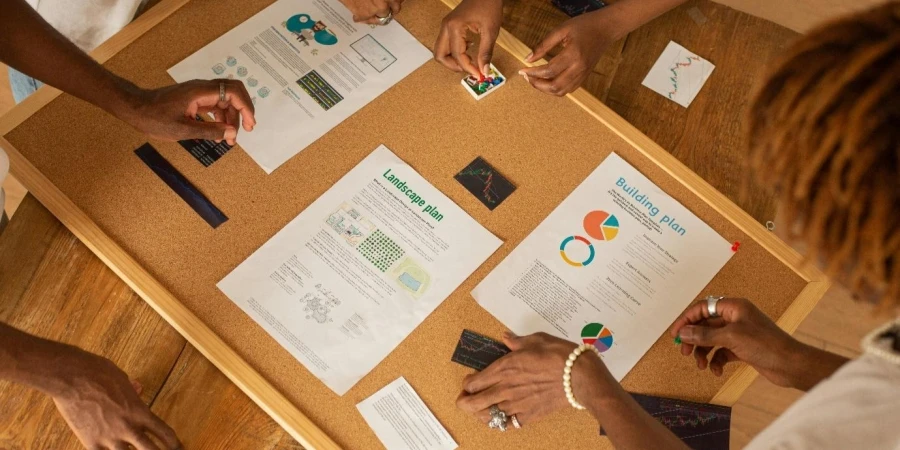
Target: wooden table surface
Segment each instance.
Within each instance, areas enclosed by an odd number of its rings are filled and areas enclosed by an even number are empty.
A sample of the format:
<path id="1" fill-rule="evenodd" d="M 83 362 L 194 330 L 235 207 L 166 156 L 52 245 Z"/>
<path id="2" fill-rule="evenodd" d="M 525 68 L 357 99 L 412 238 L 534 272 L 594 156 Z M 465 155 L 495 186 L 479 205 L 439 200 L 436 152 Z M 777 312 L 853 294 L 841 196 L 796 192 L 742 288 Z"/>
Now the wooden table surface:
<path id="1" fill-rule="evenodd" d="M 111 359 L 144 386 L 142 397 L 161 418 L 173 426 L 187 448 L 270 449 L 301 448 L 234 385 L 191 346 L 35 200 L 27 196 L 0 239 L 0 321 L 37 335 L 73 344 Z M 797 35 L 789 30 L 708 1 L 693 0 L 610 46 L 584 86 L 761 222 L 774 218 L 774 202 L 756 185 L 741 186 L 743 161 L 741 120 L 753 84 L 759 77 L 768 61 Z M 0 382 L 0 449 L 76 449 L 81 447 L 47 397 L 23 387 Z M 641 81 L 670 39 L 713 62 L 717 68 L 691 107 L 686 109 L 641 86 Z M 533 46 L 566 17 L 545 0 L 506 0 L 504 26 L 527 45 Z"/>

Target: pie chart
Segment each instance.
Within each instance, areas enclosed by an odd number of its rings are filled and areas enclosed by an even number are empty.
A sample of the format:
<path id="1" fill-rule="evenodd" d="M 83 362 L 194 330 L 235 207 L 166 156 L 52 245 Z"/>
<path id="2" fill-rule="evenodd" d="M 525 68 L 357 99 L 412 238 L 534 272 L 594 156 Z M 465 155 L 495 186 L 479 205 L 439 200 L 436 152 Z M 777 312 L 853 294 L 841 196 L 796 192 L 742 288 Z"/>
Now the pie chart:
<path id="1" fill-rule="evenodd" d="M 619 229 L 619 223 L 617 217 L 601 210 L 597 210 L 589 213 L 584 217 L 583 225 L 586 232 L 589 236 L 597 240 L 612 240 L 617 236 Z"/>
<path id="2" fill-rule="evenodd" d="M 598 323 L 590 323 L 582 329 L 581 335 L 584 343 L 593 345 L 602 353 L 607 351 L 612 347 L 614 340 L 612 333 L 609 329 L 602 324 Z"/>

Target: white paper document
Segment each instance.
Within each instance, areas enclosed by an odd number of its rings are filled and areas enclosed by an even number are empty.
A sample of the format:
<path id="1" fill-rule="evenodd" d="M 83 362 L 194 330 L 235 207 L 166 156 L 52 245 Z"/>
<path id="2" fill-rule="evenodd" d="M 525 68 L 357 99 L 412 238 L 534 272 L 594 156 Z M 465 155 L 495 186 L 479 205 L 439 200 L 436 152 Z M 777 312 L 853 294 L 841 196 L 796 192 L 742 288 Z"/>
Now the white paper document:
<path id="1" fill-rule="evenodd" d="M 379 147 L 216 285 L 307 368 L 340 396 L 344 394 L 397 346 L 421 322 L 502 244 L 499 240 L 387 148 Z"/>
<path id="2" fill-rule="evenodd" d="M 572 341 L 594 343 L 612 374 L 620 381 L 676 318 L 692 301 L 732 256 L 731 244 L 616 154 L 611 154 L 517 247 L 475 288 L 473 295 L 479 303 L 515 333 L 523 335 L 542 331 Z"/>
<path id="3" fill-rule="evenodd" d="M 350 12 L 337 0 L 279 0 L 168 70 L 169 74 L 179 83 L 193 79 L 231 78 L 241 80 L 254 99 L 257 124 L 253 132 L 240 132 L 239 143 L 268 174 L 433 57 L 431 52 L 395 21 L 386 26 L 372 26 L 354 23 Z"/>
<path id="4" fill-rule="evenodd" d="M 459 446 L 457 444 L 404 378 L 401 377 L 357 405 L 359 411 L 378 437 L 387 450 L 453 450 Z"/>
<path id="5" fill-rule="evenodd" d="M 687 108 L 697 95 L 714 69 L 714 65 L 678 44 L 670 41 L 665 49 L 642 82 L 643 85 Z"/>

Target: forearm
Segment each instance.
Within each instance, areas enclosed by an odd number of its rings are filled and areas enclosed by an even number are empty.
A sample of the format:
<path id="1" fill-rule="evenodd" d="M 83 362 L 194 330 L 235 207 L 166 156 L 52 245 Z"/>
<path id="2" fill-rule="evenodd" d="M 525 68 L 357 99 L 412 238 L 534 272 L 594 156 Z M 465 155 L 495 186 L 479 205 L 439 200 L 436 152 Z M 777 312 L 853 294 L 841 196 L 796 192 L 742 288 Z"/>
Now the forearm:
<path id="1" fill-rule="evenodd" d="M 621 39 L 626 35 L 663 14 L 687 1 L 685 0 L 618 0 L 598 11 L 591 14 L 601 13 L 610 15 L 611 19 L 609 23 L 613 23 L 615 29 L 609 30 L 613 35 L 614 39 Z"/>
<path id="2" fill-rule="evenodd" d="M 26 74 L 95 105 L 119 117 L 127 113 L 136 101 L 140 91 L 132 84 L 118 77 L 106 70 L 53 28 L 23 0 L 0 0 L 0 61 Z"/>
<path id="3" fill-rule="evenodd" d="M 9 381 L 27 386 L 53 396 L 63 393 L 67 387 L 64 379 L 57 375 L 57 369 L 65 366 L 68 356 L 79 349 L 64 344 L 43 339 L 25 333 L 0 322 L 0 379 Z"/>
<path id="4" fill-rule="evenodd" d="M 658 421 L 648 414 L 612 377 L 607 370 L 601 368 L 602 363 L 595 356 L 588 354 L 578 359 L 573 370 L 572 383 L 576 399 L 585 406 L 602 427 L 616 449 L 634 449 L 683 450 L 688 449 L 680 439 Z"/>
<path id="5" fill-rule="evenodd" d="M 791 386 L 802 391 L 807 391 L 823 380 L 829 377 L 849 360 L 848 358 L 813 347 L 796 341 L 796 347 L 791 358 L 785 362 L 789 366 Z"/>

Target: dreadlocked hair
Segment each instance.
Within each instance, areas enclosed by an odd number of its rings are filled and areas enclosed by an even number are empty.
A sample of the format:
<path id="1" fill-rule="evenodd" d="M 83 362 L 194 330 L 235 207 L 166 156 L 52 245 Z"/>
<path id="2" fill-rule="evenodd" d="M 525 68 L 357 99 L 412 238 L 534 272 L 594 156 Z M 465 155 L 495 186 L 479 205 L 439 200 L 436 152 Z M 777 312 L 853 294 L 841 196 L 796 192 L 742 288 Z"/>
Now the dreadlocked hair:
<path id="1" fill-rule="evenodd" d="M 870 298 L 884 310 L 900 307 L 900 131 L 900 2 L 894 1 L 882 6 L 832 22 L 813 31 L 794 44 L 769 75 L 768 82 L 757 91 L 749 115 L 749 162 L 759 181 L 774 188 L 789 228 L 789 239 L 804 241 L 809 249 L 807 259 L 824 262 L 827 274 L 842 282 L 856 294 Z"/>

